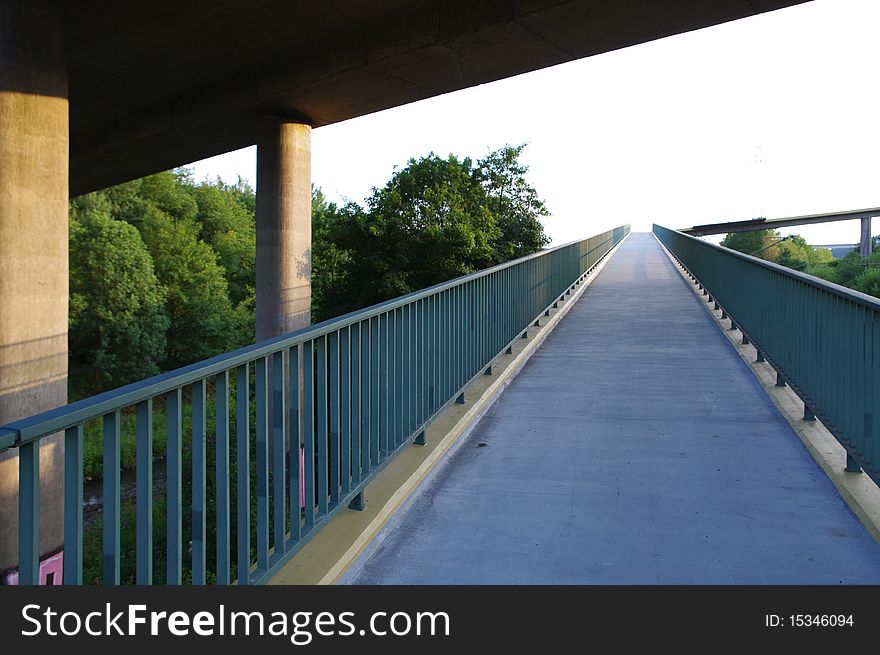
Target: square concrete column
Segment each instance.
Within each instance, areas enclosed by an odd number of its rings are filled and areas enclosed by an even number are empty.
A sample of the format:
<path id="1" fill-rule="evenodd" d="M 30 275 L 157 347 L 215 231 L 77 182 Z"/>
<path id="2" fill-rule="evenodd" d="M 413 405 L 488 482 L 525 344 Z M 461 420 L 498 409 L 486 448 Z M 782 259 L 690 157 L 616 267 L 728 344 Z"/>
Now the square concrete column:
<path id="1" fill-rule="evenodd" d="M 309 125 L 276 118 L 266 118 L 261 122 L 257 158 L 256 240 L 256 337 L 258 341 L 270 338 L 308 326 L 310 322 L 311 296 L 311 129 Z"/>
<path id="2" fill-rule="evenodd" d="M 64 8 L 61 0 L 0 0 L 0 425 L 67 403 L 68 341 L 68 171 L 69 141 L 67 73 L 64 38 Z M 59 549 L 63 539 L 62 489 L 63 471 L 63 445 L 59 435 L 44 439 L 40 452 L 41 472 L 41 554 Z M 18 563 L 18 461 L 16 448 L 0 455 L 0 573 Z"/>
<path id="3" fill-rule="evenodd" d="M 872 233 L 872 221 L 871 217 L 861 218 L 860 254 L 863 257 L 867 257 L 871 255 L 873 246 Z"/>

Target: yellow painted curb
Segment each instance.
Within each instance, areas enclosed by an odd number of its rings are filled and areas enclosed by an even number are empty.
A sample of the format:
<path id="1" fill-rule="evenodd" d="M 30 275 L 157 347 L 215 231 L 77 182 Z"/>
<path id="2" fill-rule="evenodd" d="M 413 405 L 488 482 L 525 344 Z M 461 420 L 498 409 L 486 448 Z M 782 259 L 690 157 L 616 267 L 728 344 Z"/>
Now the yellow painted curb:
<path id="1" fill-rule="evenodd" d="M 846 452 L 844 448 L 819 420 L 807 421 L 803 420 L 803 403 L 791 387 L 776 387 L 776 372 L 769 363 L 756 363 L 757 351 L 752 344 L 742 344 L 737 336 L 741 334 L 738 330 L 730 330 L 722 323 L 721 310 L 714 310 L 706 301 L 706 297 L 688 277 L 658 238 L 658 242 L 691 289 L 699 298 L 720 329 L 752 372 L 780 413 L 791 426 L 802 442 L 835 486 L 842 497 L 875 540 L 880 544 L 880 488 L 864 472 L 854 473 L 845 472 Z"/>

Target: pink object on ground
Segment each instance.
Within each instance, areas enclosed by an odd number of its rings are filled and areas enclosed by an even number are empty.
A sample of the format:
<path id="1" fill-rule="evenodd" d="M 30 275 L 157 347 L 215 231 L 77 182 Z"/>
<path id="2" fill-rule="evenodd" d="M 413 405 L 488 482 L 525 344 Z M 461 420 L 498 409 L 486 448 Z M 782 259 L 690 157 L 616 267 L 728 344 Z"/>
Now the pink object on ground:
<path id="1" fill-rule="evenodd" d="M 39 585 L 61 585 L 63 581 L 63 550 L 42 560 L 39 567 Z M 19 571 L 15 569 L 5 574 L 1 584 L 8 585 L 19 585 Z"/>

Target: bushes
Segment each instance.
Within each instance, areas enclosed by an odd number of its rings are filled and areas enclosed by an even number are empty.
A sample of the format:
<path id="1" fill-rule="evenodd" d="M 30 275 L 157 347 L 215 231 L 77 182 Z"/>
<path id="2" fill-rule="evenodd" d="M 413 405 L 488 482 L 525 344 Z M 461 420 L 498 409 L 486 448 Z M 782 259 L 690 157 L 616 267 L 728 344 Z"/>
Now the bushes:
<path id="1" fill-rule="evenodd" d="M 185 172 L 166 172 L 73 199 L 70 208 L 70 314 L 71 396 L 75 398 L 112 388 L 252 343 L 254 331 L 254 296 L 255 234 L 253 211 L 243 199 L 254 191 L 243 185 L 231 188 L 221 182 L 193 184 Z"/>

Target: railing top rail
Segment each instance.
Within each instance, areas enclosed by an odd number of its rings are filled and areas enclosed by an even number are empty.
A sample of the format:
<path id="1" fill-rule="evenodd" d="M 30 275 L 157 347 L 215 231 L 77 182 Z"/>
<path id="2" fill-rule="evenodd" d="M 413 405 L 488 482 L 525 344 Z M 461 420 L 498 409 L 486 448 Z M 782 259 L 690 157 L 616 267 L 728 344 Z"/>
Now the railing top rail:
<path id="1" fill-rule="evenodd" d="M 821 290 L 841 297 L 847 300 L 864 306 L 874 311 L 880 311 L 880 299 L 858 291 L 789 268 L 772 262 L 703 240 L 683 232 L 655 224 L 654 227 L 674 232 L 685 238 L 693 240 L 703 245 L 717 250 L 724 253 L 750 262 L 766 268 L 783 275 L 801 281 Z"/>
<path id="2" fill-rule="evenodd" d="M 630 225 L 624 225 L 593 236 L 547 249 L 380 303 L 336 317 L 308 327 L 204 360 L 149 378 L 107 391 L 97 395 L 0 426 L 0 451 L 32 441 L 42 436 L 66 429 L 86 420 L 130 406 L 247 363 L 407 305 L 411 303 L 497 272 L 552 253 L 618 229 L 627 229 Z"/>

